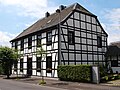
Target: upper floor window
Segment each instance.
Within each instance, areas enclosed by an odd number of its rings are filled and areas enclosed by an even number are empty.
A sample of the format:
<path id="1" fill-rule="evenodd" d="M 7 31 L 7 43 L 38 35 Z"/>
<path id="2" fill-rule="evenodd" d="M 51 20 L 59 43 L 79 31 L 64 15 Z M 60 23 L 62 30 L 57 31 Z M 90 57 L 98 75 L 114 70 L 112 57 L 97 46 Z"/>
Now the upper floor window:
<path id="1" fill-rule="evenodd" d="M 29 36 L 28 39 L 28 49 L 31 49 L 32 47 L 32 36 Z"/>
<path id="2" fill-rule="evenodd" d="M 102 48 L 102 37 L 98 36 L 97 37 L 97 44 L 98 48 Z"/>
<path id="3" fill-rule="evenodd" d="M 74 36 L 74 32 L 72 31 L 68 31 L 68 43 L 70 44 L 74 44 L 75 41 Z"/>
<path id="4" fill-rule="evenodd" d="M 37 46 L 41 45 L 41 34 L 38 34 L 37 37 Z"/>
<path id="5" fill-rule="evenodd" d="M 47 32 L 47 45 L 51 45 L 52 43 L 52 31 L 48 31 L 50 32 Z"/>
<path id="6" fill-rule="evenodd" d="M 20 49 L 23 50 L 24 48 L 24 39 L 22 39 L 21 42 Z"/>
<path id="7" fill-rule="evenodd" d="M 16 40 L 15 45 L 15 50 L 17 50 L 17 46 L 18 42 Z"/>

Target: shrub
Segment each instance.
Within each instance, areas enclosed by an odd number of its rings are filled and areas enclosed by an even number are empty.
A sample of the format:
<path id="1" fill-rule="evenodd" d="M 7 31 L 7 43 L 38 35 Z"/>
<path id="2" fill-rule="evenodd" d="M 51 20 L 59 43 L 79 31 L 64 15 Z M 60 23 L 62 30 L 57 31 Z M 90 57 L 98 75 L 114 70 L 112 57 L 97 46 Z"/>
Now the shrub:
<path id="1" fill-rule="evenodd" d="M 105 66 L 103 65 L 99 65 L 100 76 L 101 78 L 107 75 L 107 70 Z"/>
<path id="2" fill-rule="evenodd" d="M 91 69 L 92 66 L 88 65 L 59 65 L 57 71 L 58 69 L 58 77 L 60 80 L 71 81 L 86 82 L 91 82 L 92 80 L 91 81 L 92 73 L 92 69 L 91 71 L 92 67 Z"/>
<path id="3" fill-rule="evenodd" d="M 43 80 L 40 80 L 39 83 L 39 85 L 43 85 L 47 83 Z"/>
<path id="4" fill-rule="evenodd" d="M 3 69 L 1 63 L 0 65 L 0 75 L 4 74 L 3 73 Z"/>

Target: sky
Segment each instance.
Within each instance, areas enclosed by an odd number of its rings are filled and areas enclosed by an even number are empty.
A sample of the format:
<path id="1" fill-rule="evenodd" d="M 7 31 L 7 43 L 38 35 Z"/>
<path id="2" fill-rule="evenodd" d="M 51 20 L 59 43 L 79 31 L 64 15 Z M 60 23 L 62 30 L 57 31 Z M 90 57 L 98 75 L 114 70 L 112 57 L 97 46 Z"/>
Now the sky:
<path id="1" fill-rule="evenodd" d="M 60 5 L 64 5 L 68 6 L 72 4 L 77 2 L 78 3 L 97 16 L 100 22 L 104 29 L 108 34 L 108 44 L 110 44 L 112 42 L 120 41 L 120 0 L 83 0 L 0 0 L 0 45 L 4 46 L 8 46 L 10 47 L 11 45 L 9 41 L 14 38 L 20 33 L 39 19 L 44 17 L 47 11 L 51 13 L 55 12 L 56 9 L 59 8 Z"/>

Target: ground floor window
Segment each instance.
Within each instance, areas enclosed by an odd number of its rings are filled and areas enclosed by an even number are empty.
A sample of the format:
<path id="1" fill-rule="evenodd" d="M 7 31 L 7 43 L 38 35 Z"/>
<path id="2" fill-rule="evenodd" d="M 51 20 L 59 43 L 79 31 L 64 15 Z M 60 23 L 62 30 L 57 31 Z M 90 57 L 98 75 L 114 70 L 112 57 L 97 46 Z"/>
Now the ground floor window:
<path id="1" fill-rule="evenodd" d="M 111 67 L 118 67 L 118 60 L 112 60 L 111 63 Z"/>
<path id="2" fill-rule="evenodd" d="M 37 67 L 37 72 L 41 72 L 41 57 L 37 57 L 37 63 L 36 61 Z"/>
<path id="3" fill-rule="evenodd" d="M 23 72 L 23 59 L 20 59 L 20 71 Z"/>
<path id="4" fill-rule="evenodd" d="M 48 73 L 52 73 L 52 57 L 50 56 L 49 55 L 46 59 L 46 72 Z"/>
<path id="5" fill-rule="evenodd" d="M 14 64 L 14 70 L 16 73 L 17 69 L 17 63 L 19 62 L 15 61 Z"/>

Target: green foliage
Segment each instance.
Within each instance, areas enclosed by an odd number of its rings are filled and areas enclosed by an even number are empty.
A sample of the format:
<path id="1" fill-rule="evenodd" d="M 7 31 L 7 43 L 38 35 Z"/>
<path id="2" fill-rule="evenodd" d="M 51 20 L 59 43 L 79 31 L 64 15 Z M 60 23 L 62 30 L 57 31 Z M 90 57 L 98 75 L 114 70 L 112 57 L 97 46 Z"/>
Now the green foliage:
<path id="1" fill-rule="evenodd" d="M 91 67 L 93 66 L 87 65 L 59 65 L 57 71 L 58 69 L 58 77 L 60 80 L 71 81 L 86 82 L 91 82 L 92 80 L 91 79 L 92 75 L 91 77 L 92 73 Z"/>
<path id="2" fill-rule="evenodd" d="M 100 77 L 103 77 L 107 75 L 107 70 L 105 66 L 103 65 L 99 65 L 100 75 Z"/>
<path id="3" fill-rule="evenodd" d="M 46 52 L 43 48 L 41 44 L 39 44 L 37 48 L 37 55 L 41 55 L 42 58 L 46 53 Z"/>
<path id="4" fill-rule="evenodd" d="M 0 49 L 0 58 L 3 71 L 4 74 L 8 76 L 7 77 L 8 79 L 11 74 L 12 67 L 13 63 L 17 60 L 18 55 L 15 50 L 12 49 L 8 47 L 5 47 L 1 46 Z"/>
<path id="5" fill-rule="evenodd" d="M 0 65 L 0 75 L 4 74 L 3 73 L 3 69 L 1 63 Z"/>
<path id="6" fill-rule="evenodd" d="M 43 85 L 47 83 L 43 80 L 40 80 L 39 83 L 39 85 Z"/>

